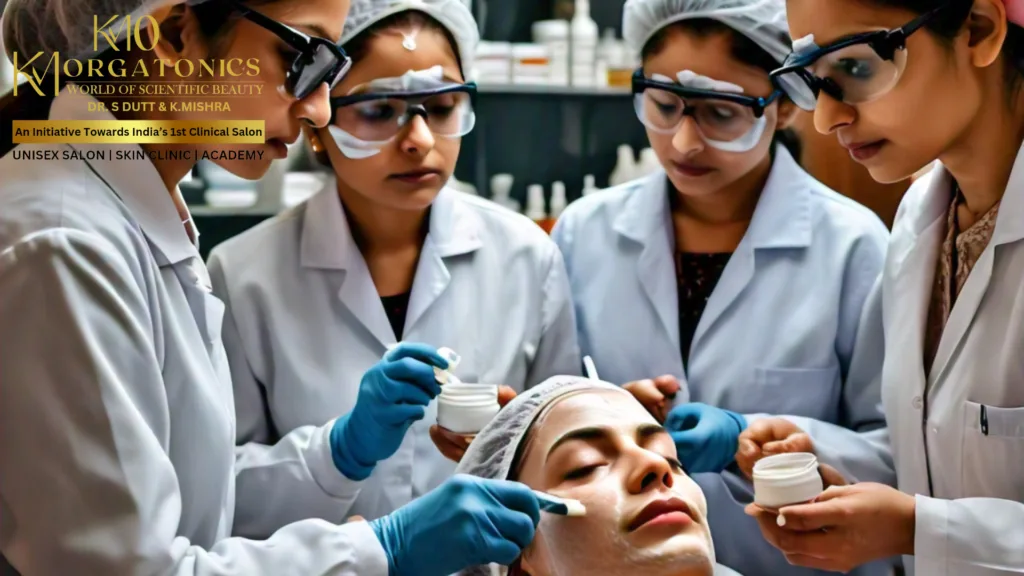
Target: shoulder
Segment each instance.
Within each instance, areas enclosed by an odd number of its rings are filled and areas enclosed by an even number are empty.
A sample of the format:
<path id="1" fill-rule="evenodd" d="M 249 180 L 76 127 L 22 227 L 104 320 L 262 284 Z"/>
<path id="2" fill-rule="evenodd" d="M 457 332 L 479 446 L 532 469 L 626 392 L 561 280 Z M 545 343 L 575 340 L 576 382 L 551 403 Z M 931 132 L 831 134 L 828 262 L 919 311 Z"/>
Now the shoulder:
<path id="1" fill-rule="evenodd" d="M 211 269 L 231 270 L 226 276 L 232 278 L 270 273 L 286 262 L 299 262 L 302 231 L 309 200 L 303 203 L 288 209 L 220 243 L 211 250 L 208 263 Z"/>
<path id="2" fill-rule="evenodd" d="M 541 259 L 549 260 L 558 249 L 549 235 L 539 226 L 526 216 L 508 209 L 494 202 L 477 196 L 455 191 L 449 191 L 453 196 L 453 201 L 463 213 L 470 214 L 478 221 L 480 233 L 486 246 L 511 256 L 525 251 Z"/>
<path id="3" fill-rule="evenodd" d="M 0 184 L 0 251 L 19 244 L 58 241 L 51 248 L 92 245 L 113 257 L 119 256 L 130 261 L 137 261 L 147 253 L 144 237 L 128 211 L 111 190 L 81 160 L 15 160 L 10 152 L 0 160 L 0 174 L 4 175 Z M 58 149 L 55 145 L 19 146 L 38 151 Z"/>
<path id="4" fill-rule="evenodd" d="M 885 243 L 890 231 L 876 213 L 865 206 L 829 188 L 811 177 L 810 192 L 818 224 L 826 227 L 831 231 L 850 239 L 867 238 Z"/>
<path id="5" fill-rule="evenodd" d="M 558 221 L 554 235 L 560 247 L 564 250 L 571 246 L 578 235 L 594 230 L 603 232 L 611 229 L 616 219 L 620 216 L 634 194 L 647 186 L 649 178 L 645 177 L 591 193 L 572 202 L 566 209 Z"/>

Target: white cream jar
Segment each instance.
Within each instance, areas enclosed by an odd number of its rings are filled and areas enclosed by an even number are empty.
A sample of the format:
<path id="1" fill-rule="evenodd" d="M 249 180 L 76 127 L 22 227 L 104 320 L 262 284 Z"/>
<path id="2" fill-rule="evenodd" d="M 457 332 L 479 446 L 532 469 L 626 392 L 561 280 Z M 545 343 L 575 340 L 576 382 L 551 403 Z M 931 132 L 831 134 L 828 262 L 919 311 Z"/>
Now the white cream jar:
<path id="1" fill-rule="evenodd" d="M 474 436 L 493 419 L 500 409 L 498 401 L 498 386 L 494 385 L 461 383 L 452 378 L 443 387 L 438 399 L 437 412 L 437 422 L 439 426 L 455 433 L 470 436 Z"/>
<path id="2" fill-rule="evenodd" d="M 785 506 L 808 502 L 820 495 L 824 491 L 823 481 L 818 470 L 818 461 L 813 453 L 786 453 L 767 457 L 758 461 L 753 467 L 753 480 L 756 503 L 763 508 L 775 510 Z"/>

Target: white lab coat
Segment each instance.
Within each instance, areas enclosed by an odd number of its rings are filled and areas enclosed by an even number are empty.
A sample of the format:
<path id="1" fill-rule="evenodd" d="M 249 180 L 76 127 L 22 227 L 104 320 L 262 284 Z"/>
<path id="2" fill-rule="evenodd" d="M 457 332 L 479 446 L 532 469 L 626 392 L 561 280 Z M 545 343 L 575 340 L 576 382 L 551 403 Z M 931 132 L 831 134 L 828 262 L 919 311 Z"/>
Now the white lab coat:
<path id="1" fill-rule="evenodd" d="M 352 485 L 351 498 L 342 501 L 326 498 L 320 490 L 308 489 L 301 505 L 278 506 L 268 497 L 285 485 L 262 471 L 266 466 L 284 465 L 288 457 L 269 451 L 263 444 L 284 435 L 284 442 L 303 442 L 315 427 L 353 410 L 362 376 L 397 341 L 364 259 L 354 241 L 333 181 L 307 202 L 216 247 L 209 258 L 214 290 L 226 302 L 225 342 L 234 379 L 241 469 L 237 481 L 254 500 L 242 503 L 236 519 L 243 534 L 268 534 L 284 523 L 309 516 L 340 522 L 352 513 L 371 519 L 388 513 L 441 484 L 456 468 L 434 446 L 427 431 L 436 421 L 436 402 L 430 404 L 423 419 L 411 427 L 402 445 L 392 457 L 378 463 L 370 478 Z M 491 202 L 444 188 L 431 206 L 429 228 L 412 287 L 403 340 L 450 347 L 463 357 L 455 375 L 464 381 L 508 385 L 520 391 L 557 374 L 579 374 L 581 365 L 567 280 L 560 252 L 536 224 Z"/>
<path id="2" fill-rule="evenodd" d="M 732 256 L 708 302 L 692 343 L 688 373 L 684 373 L 680 344 L 673 230 L 665 172 L 582 198 L 567 209 L 552 233 L 565 258 L 573 291 L 582 353 L 592 356 L 602 379 L 621 384 L 668 373 L 685 384 L 675 403 L 699 401 L 749 415 L 765 413 L 790 416 L 813 437 L 821 459 L 835 465 L 849 477 L 894 483 L 888 449 L 877 437 L 884 434 L 879 385 L 882 343 L 858 338 L 863 304 L 881 270 L 887 237 L 885 226 L 871 211 L 828 189 L 803 171 L 784 148 L 777 147 L 775 161 L 747 233 Z M 695 478 L 706 492 L 719 561 L 747 574 L 808 574 L 813 572 L 790 566 L 779 552 L 765 543 L 755 522 L 744 514 L 741 507 L 752 499 L 750 484 L 728 470 L 725 474 L 698 474 Z"/>
<path id="3" fill-rule="evenodd" d="M 388 574 L 383 551 L 367 524 L 337 526 L 313 519 L 286 526 L 263 542 L 231 537 L 236 500 L 232 392 L 220 332 L 223 305 L 210 293 L 207 271 L 153 165 L 148 161 L 16 160 L 9 153 L 0 164 L 0 425 L 0 574 L 312 575 Z M 291 473 L 309 478 L 306 491 L 340 492 L 346 480 L 334 469 L 323 433 L 295 450 Z M 54 100 L 50 119 L 98 119 L 86 109 L 92 98 L 63 92 Z M 22 145 L 19 150 L 68 153 L 74 150 L 139 151 L 138 146 Z"/>
<path id="4" fill-rule="evenodd" d="M 1003 198 L 993 237 L 972 271 L 953 307 L 929 375 L 924 372 L 923 351 L 928 310 L 951 197 L 951 175 L 940 165 L 908 191 L 898 211 L 885 266 L 881 295 L 886 351 L 883 378 L 883 398 L 901 491 L 917 495 L 915 557 L 906 560 L 922 576 L 988 576 L 1024 572 L 1024 151 L 1018 155 Z"/>

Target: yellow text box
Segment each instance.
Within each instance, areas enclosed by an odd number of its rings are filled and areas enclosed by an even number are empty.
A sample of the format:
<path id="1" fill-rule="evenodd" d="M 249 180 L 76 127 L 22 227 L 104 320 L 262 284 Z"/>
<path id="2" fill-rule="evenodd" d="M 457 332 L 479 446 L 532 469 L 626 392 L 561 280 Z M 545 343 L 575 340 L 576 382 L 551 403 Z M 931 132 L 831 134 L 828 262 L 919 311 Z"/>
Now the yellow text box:
<path id="1" fill-rule="evenodd" d="M 13 120 L 12 139 L 14 144 L 45 143 L 122 144 L 263 144 L 266 140 L 264 120 L 214 120 L 202 121 L 156 120 Z"/>

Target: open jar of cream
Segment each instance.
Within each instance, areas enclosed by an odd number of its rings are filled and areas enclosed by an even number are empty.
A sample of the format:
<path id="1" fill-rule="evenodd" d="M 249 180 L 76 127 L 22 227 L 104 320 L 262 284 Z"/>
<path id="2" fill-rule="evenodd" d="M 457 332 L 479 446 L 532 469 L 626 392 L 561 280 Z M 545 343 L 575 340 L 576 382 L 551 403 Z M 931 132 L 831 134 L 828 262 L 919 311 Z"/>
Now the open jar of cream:
<path id="1" fill-rule="evenodd" d="M 501 410 L 498 401 L 498 386 L 485 384 L 468 384 L 450 380 L 442 388 L 437 404 L 438 425 L 452 432 L 474 437 Z"/>
<path id="2" fill-rule="evenodd" d="M 785 506 L 808 502 L 820 495 L 824 491 L 823 481 L 818 470 L 818 461 L 813 453 L 788 453 L 766 457 L 758 461 L 753 467 L 753 480 L 756 503 L 764 509 L 776 510 Z"/>

